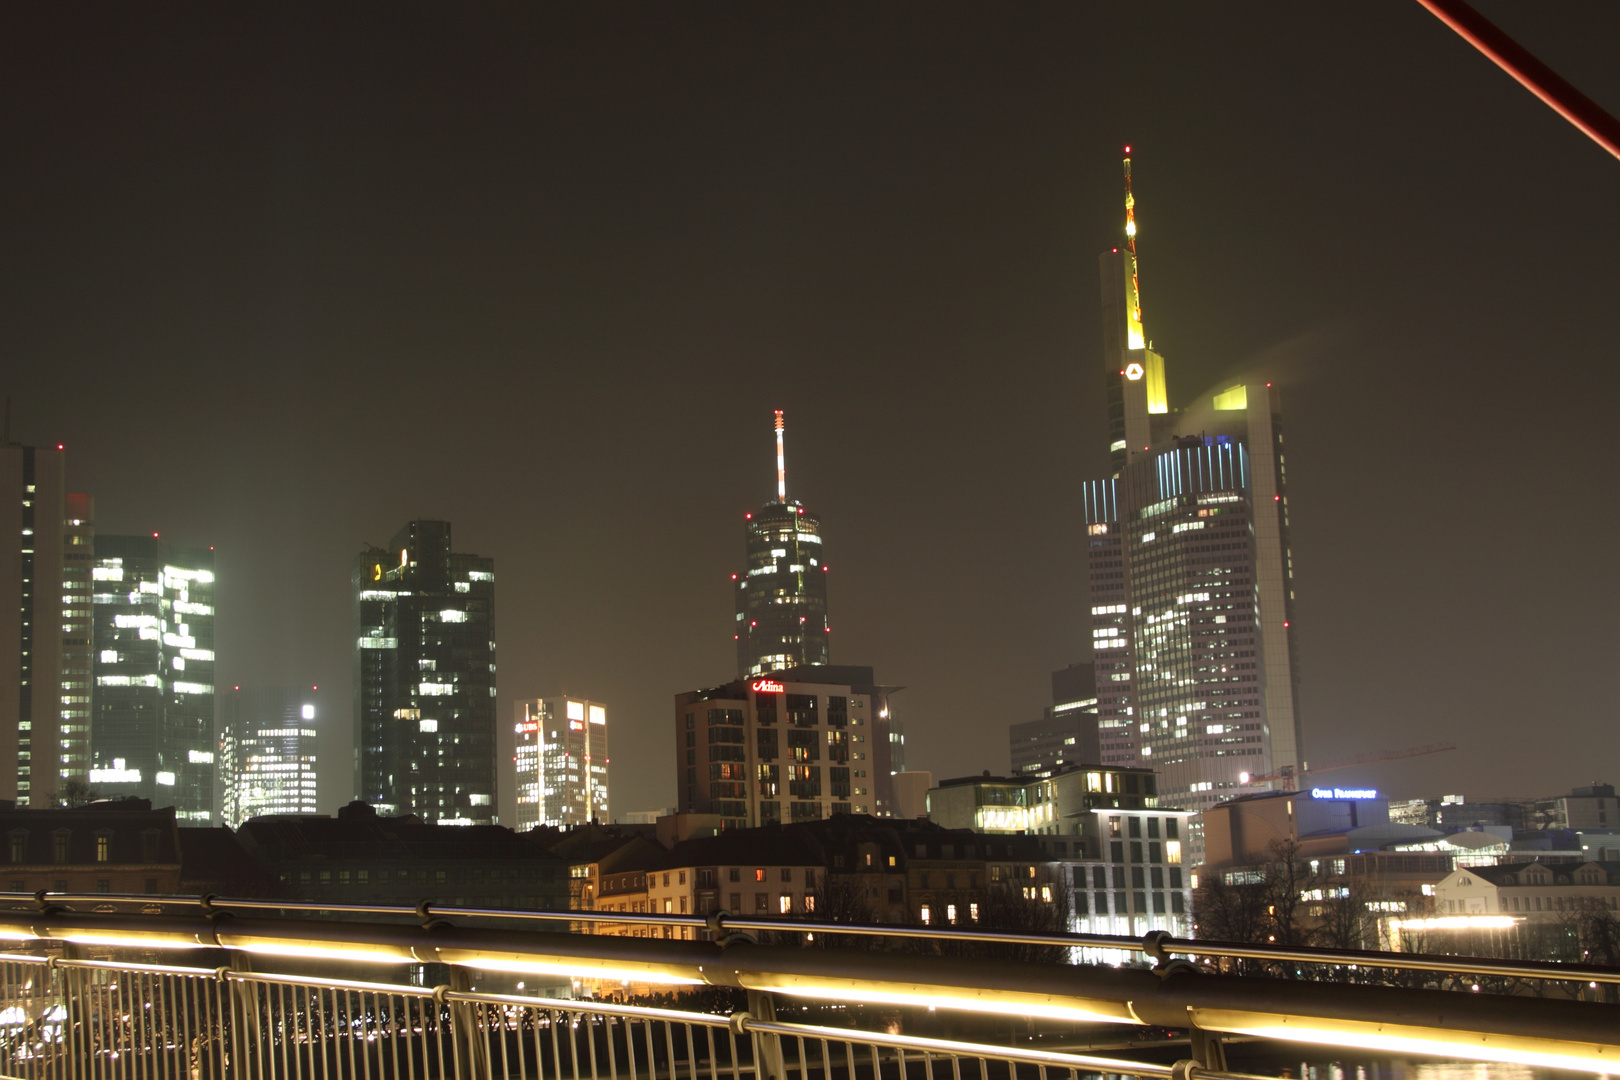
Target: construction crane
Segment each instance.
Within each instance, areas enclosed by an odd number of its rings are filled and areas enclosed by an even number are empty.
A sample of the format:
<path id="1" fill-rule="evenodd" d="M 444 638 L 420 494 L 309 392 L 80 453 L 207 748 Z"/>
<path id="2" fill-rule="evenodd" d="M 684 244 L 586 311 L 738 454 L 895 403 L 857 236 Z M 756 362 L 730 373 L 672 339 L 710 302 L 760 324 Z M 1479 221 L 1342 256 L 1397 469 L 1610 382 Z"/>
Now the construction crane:
<path id="1" fill-rule="evenodd" d="M 1365 764 L 1408 758 L 1453 750 L 1457 748 L 1455 744 L 1440 742 L 1392 751 L 1388 750 L 1374 751 L 1343 758 L 1332 759 L 1312 769 L 1308 762 L 1297 769 L 1289 765 L 1272 774 L 1260 776 L 1249 776 L 1245 774 L 1241 777 L 1242 783 L 1254 785 L 1275 781 L 1282 781 L 1283 790 L 1296 791 L 1298 777 L 1337 770 Z"/>

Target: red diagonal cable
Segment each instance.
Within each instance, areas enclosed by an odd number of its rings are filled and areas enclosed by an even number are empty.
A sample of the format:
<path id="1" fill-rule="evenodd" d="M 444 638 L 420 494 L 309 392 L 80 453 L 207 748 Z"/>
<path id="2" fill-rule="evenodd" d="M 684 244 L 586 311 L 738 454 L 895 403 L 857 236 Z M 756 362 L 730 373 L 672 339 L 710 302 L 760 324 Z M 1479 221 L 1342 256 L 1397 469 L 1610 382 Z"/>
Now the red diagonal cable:
<path id="1" fill-rule="evenodd" d="M 1620 159 L 1620 122 L 1462 0 L 1418 0 L 1422 5 L 1529 90 L 1615 157 Z"/>

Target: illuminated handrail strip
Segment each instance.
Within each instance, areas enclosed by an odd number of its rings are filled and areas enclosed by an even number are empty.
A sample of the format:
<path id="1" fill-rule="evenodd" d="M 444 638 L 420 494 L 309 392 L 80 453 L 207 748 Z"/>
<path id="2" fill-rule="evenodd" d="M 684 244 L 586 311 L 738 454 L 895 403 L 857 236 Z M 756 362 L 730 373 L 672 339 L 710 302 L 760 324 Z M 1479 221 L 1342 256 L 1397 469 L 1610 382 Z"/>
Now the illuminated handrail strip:
<path id="1" fill-rule="evenodd" d="M 1549 961 L 1512 961 L 1481 957 L 1296 947 L 1175 938 L 1150 934 L 1143 938 L 1075 933 L 1026 933 L 954 927 L 835 923 L 736 916 L 722 911 L 709 916 L 654 913 L 579 911 L 526 911 L 436 905 L 427 900 L 417 906 L 350 904 L 169 895 L 44 893 L 46 904 L 94 904 L 178 905 L 193 908 L 200 904 L 211 910 L 297 911 L 413 917 L 450 917 L 678 926 L 726 931 L 761 931 L 783 933 L 813 933 L 946 940 L 968 943 L 1006 944 L 1099 949 L 1237 959 L 1368 967 L 1457 974 L 1494 975 L 1538 980 L 1620 983 L 1620 968 Z M 25 901 L 36 904 L 41 894 L 0 893 L 0 903 Z"/>

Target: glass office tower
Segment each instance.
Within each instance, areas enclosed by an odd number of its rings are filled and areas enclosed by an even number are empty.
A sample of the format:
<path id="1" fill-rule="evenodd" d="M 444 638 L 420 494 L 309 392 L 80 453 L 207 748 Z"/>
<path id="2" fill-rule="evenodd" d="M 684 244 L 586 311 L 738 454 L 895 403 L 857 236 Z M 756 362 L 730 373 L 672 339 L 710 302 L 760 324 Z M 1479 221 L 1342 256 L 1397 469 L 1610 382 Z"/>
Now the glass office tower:
<path id="1" fill-rule="evenodd" d="M 183 824 L 214 823 L 215 768 L 214 595 L 213 551 L 171 544 L 156 537 L 98 535 L 92 570 L 95 684 L 90 737 L 90 786 L 98 797 L 146 797 L 156 809 L 172 805 Z"/>
<path id="2" fill-rule="evenodd" d="M 354 676 L 354 730 L 357 797 L 389 815 L 415 814 L 430 824 L 496 824 L 495 628 L 493 559 L 452 552 L 450 522 L 421 520 L 404 526 L 386 548 L 367 547 L 352 564 L 355 625 Z"/>
<path id="3" fill-rule="evenodd" d="M 569 827 L 610 820 L 608 778 L 609 752 L 606 708 L 602 703 L 565 696 L 516 702 L 515 761 L 517 780 L 517 831 L 525 831 L 540 825 Z"/>
<path id="4" fill-rule="evenodd" d="M 234 687 L 220 693 L 221 731 L 219 769 L 224 823 L 234 828 L 255 816 L 317 813 L 317 721 L 322 711 L 318 705 L 319 691 L 312 687 Z"/>
<path id="5" fill-rule="evenodd" d="M 827 619 L 827 567 L 819 519 L 796 501 L 787 500 L 783 451 L 783 413 L 776 414 L 778 498 L 746 516 L 746 572 L 732 577 L 735 583 L 735 637 L 738 653 L 738 678 L 794 667 L 829 664 L 829 627 Z"/>
<path id="6" fill-rule="evenodd" d="M 1164 362 L 1143 333 L 1140 280 L 1134 245 L 1134 205 L 1127 186 L 1128 243 L 1100 256 L 1112 477 L 1083 484 L 1101 764 L 1154 768 L 1160 774 L 1159 797 L 1164 805 L 1202 810 L 1241 792 L 1253 779 L 1297 767 L 1301 757 L 1293 620 L 1294 591 L 1279 392 L 1263 379 L 1234 380 L 1176 410 L 1169 409 Z"/>

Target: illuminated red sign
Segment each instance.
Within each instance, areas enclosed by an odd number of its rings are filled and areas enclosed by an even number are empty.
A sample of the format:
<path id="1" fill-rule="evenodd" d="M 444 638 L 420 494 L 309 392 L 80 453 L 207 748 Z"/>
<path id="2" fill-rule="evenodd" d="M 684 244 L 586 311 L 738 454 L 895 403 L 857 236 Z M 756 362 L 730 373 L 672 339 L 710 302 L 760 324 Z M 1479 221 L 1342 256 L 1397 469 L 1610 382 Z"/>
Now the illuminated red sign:
<path id="1" fill-rule="evenodd" d="M 763 679 L 757 681 L 752 684 L 752 688 L 755 692 L 762 693 L 785 693 L 785 687 L 782 683 L 768 679 Z"/>

